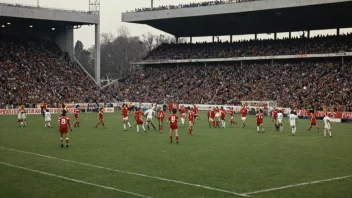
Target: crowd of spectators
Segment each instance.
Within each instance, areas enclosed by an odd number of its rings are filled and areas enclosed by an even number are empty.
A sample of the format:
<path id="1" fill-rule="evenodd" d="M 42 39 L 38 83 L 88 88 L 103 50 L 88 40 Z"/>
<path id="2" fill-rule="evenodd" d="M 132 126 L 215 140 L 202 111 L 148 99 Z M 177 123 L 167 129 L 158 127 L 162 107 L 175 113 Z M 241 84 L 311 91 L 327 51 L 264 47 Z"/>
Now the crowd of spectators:
<path id="1" fill-rule="evenodd" d="M 2 35 L 0 38 L 0 103 L 1 107 L 15 106 L 21 104 L 31 107 L 44 101 L 50 106 L 56 106 L 57 103 L 86 102 L 110 102 L 112 98 L 106 98 L 104 94 L 100 92 L 99 87 L 84 72 L 77 64 L 71 61 L 67 54 L 62 52 L 55 44 L 45 40 L 34 40 Z"/>
<path id="2" fill-rule="evenodd" d="M 245 63 L 242 66 L 236 63 L 222 63 L 202 65 L 169 65 L 148 67 L 142 72 L 136 72 L 120 83 L 109 88 L 107 92 L 121 101 L 125 100 L 137 102 L 161 102 L 165 100 L 172 100 L 176 102 L 190 104 L 239 104 L 243 101 L 277 101 L 279 106 L 295 108 L 307 108 L 344 110 L 352 111 L 352 82 L 351 78 L 352 74 L 352 61 L 342 65 L 341 63 L 333 61 L 286 61 L 288 62 L 264 63 Z"/>
<path id="3" fill-rule="evenodd" d="M 248 2 L 257 1 L 261 1 L 259 0 L 217 0 L 215 1 L 205 1 L 197 3 L 182 4 L 176 5 L 162 5 L 158 7 L 148 8 L 137 8 L 136 7 L 135 12 L 143 12 L 150 11 L 165 10 L 176 9 L 185 8 L 189 8 L 200 7 L 217 5 L 222 4 L 237 3 Z"/>
<path id="4" fill-rule="evenodd" d="M 276 40 L 255 40 L 236 42 L 231 43 L 227 42 L 203 43 L 199 43 L 191 44 L 193 43 L 177 44 L 162 44 L 147 55 L 144 59 L 147 60 L 164 60 L 187 59 L 218 58 L 246 57 L 257 56 L 293 55 L 302 54 L 318 54 L 327 53 L 350 52 L 352 51 L 352 34 L 345 34 L 347 35 L 331 36 L 319 36 L 312 38 L 300 38 Z"/>

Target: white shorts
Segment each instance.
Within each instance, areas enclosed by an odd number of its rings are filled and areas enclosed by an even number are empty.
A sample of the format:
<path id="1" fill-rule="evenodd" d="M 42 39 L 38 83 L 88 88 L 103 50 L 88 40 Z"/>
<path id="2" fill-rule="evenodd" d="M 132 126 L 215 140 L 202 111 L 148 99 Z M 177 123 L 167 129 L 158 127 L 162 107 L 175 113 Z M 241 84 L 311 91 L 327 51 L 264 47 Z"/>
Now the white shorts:
<path id="1" fill-rule="evenodd" d="M 215 118 L 220 118 L 220 113 L 216 113 L 215 116 Z"/>
<path id="2" fill-rule="evenodd" d="M 234 118 L 234 116 L 231 116 L 230 119 L 233 120 Z"/>
<path id="3" fill-rule="evenodd" d="M 290 126 L 292 127 L 296 127 L 296 121 L 290 121 Z"/>
<path id="4" fill-rule="evenodd" d="M 329 129 L 330 131 L 331 128 L 330 123 L 326 123 L 328 124 L 324 124 L 324 129 Z"/>
<path id="5" fill-rule="evenodd" d="M 189 121 L 189 126 L 193 126 L 193 121 Z"/>
<path id="6" fill-rule="evenodd" d="M 128 117 L 124 117 L 123 120 L 124 121 L 128 121 Z"/>
<path id="7" fill-rule="evenodd" d="M 152 121 L 152 117 L 148 116 L 146 120 L 147 122 L 151 122 Z"/>
<path id="8" fill-rule="evenodd" d="M 220 121 L 220 117 L 215 117 L 215 119 L 216 121 Z"/>
<path id="9" fill-rule="evenodd" d="M 209 122 L 212 122 L 215 121 L 211 118 L 209 118 Z"/>
<path id="10" fill-rule="evenodd" d="M 246 121 L 246 117 L 241 117 L 242 121 Z"/>
<path id="11" fill-rule="evenodd" d="M 22 115 L 22 119 L 26 119 L 26 115 Z"/>
<path id="12" fill-rule="evenodd" d="M 184 113 L 180 115 L 183 117 L 185 117 L 187 115 Z"/>
<path id="13" fill-rule="evenodd" d="M 45 122 L 51 122 L 51 118 L 45 118 Z"/>
<path id="14" fill-rule="evenodd" d="M 277 124 L 282 124 L 282 119 L 277 119 Z"/>
<path id="15" fill-rule="evenodd" d="M 22 119 L 22 115 L 20 114 L 18 114 L 18 119 Z"/>

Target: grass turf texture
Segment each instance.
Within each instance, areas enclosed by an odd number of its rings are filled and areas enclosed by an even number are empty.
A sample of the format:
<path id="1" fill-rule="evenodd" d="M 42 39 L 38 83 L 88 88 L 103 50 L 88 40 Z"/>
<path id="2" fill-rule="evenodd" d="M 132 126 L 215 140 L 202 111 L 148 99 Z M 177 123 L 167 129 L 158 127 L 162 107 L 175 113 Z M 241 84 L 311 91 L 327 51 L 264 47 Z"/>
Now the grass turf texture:
<path id="1" fill-rule="evenodd" d="M 241 197 L 234 194 L 163 180 L 124 173 L 70 162 L 71 161 L 135 173 L 221 189 L 240 194 L 307 182 L 352 175 L 352 125 L 339 123 L 332 125 L 333 138 L 324 138 L 322 128 L 319 134 L 314 128 L 308 133 L 309 120 L 299 120 L 296 136 L 292 137 L 288 123 L 284 124 L 284 132 L 276 132 L 269 116 L 264 118 L 266 132 L 258 134 L 256 130 L 255 117 L 250 115 L 247 119 L 247 128 L 238 127 L 222 129 L 209 128 L 204 113 L 194 127 L 194 136 L 189 136 L 187 127 L 180 127 L 180 144 L 169 144 L 168 123 L 163 124 L 166 130 L 163 135 L 153 130 L 137 133 L 134 124 L 132 129 L 123 132 L 121 113 L 105 114 L 106 129 L 93 127 L 97 121 L 97 113 L 81 114 L 81 126 L 70 133 L 70 148 L 59 148 L 59 135 L 56 129 L 57 115 L 53 115 L 53 129 L 44 129 L 44 119 L 40 116 L 28 116 L 28 128 L 17 128 L 16 116 L 0 116 L 0 162 L 69 178 L 153 197 Z M 84 184 L 0 164 L 0 197 L 139 197 L 134 195 Z M 254 194 L 249 195 L 253 197 L 352 197 L 352 177 L 344 179 Z M 5 148 L 19 150 L 69 160 L 65 161 L 3 149 Z M 323 122 L 317 121 L 321 128 Z M 132 122 L 132 113 L 129 118 Z M 73 116 L 69 115 L 73 122 Z"/>

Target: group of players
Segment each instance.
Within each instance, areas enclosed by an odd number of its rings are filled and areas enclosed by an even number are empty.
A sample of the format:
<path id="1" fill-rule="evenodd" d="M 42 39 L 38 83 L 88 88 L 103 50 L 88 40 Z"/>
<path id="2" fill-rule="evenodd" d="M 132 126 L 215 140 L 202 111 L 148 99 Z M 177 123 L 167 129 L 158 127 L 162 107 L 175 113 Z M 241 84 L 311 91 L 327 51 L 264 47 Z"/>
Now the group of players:
<path id="1" fill-rule="evenodd" d="M 169 107 L 168 112 L 169 110 L 170 115 L 167 120 L 170 129 L 169 134 L 170 142 L 173 143 L 173 134 L 175 134 L 177 144 L 179 141 L 178 127 L 179 125 L 179 117 L 177 114 L 179 111 L 181 123 L 185 128 L 185 120 L 188 119 L 189 135 L 193 136 L 193 127 L 196 119 L 199 119 L 198 109 L 195 105 L 192 107 L 188 107 L 182 106 L 178 109 Z M 153 122 L 153 117 L 157 118 L 159 126 L 159 132 L 163 133 L 164 129 L 163 128 L 166 112 L 167 110 L 165 106 L 161 108 L 156 106 L 151 105 L 144 113 L 141 108 L 137 108 L 134 114 L 134 120 L 135 118 L 137 133 L 141 127 L 145 133 L 146 131 L 145 124 L 148 130 L 152 126 L 156 131 L 156 128 Z M 226 128 L 226 115 L 230 114 L 230 123 L 231 127 L 238 124 L 234 119 L 235 112 L 233 107 L 226 110 L 222 107 L 210 107 L 207 114 L 208 118 L 209 127 L 220 128 Z M 68 148 L 69 137 L 68 133 L 69 129 L 72 131 L 69 118 L 67 115 L 67 108 L 63 107 L 62 114 L 58 119 L 58 130 L 60 133 L 60 139 L 61 147 L 64 147 L 63 142 L 65 135 L 66 143 L 66 147 Z M 282 110 L 273 109 L 272 116 L 272 121 L 274 124 L 277 132 L 283 132 L 283 127 L 284 116 Z M 130 108 L 125 103 L 122 107 L 121 112 L 123 119 L 123 126 L 125 131 L 127 130 L 127 126 L 132 129 L 132 126 L 129 121 Z M 261 109 L 257 111 L 256 118 L 257 132 L 265 132 L 264 125 L 264 115 Z M 295 111 L 291 111 L 288 116 L 289 124 L 292 129 L 292 135 L 294 136 L 296 132 L 296 122 L 298 122 L 298 117 Z M 21 106 L 18 113 L 18 122 L 20 127 L 24 127 L 27 125 L 26 118 L 26 112 L 23 105 Z M 332 137 L 330 122 L 330 118 L 326 115 L 323 119 L 324 125 L 324 136 L 325 138 L 328 131 L 330 137 Z M 45 127 L 51 128 L 51 112 L 47 109 L 43 109 L 43 112 L 45 120 Z M 105 129 L 104 114 L 104 108 L 100 108 L 98 115 L 98 122 L 95 126 L 96 128 L 101 124 Z M 310 114 L 310 126 L 308 130 L 309 132 L 314 126 L 319 133 L 320 128 L 317 126 L 316 117 L 312 111 Z M 246 127 L 246 119 L 248 110 L 244 105 L 240 110 L 243 129 Z M 80 114 L 80 108 L 78 104 L 74 111 L 75 122 L 74 127 L 80 127 L 80 122 L 79 116 Z M 147 117 L 144 123 L 143 117 Z"/>

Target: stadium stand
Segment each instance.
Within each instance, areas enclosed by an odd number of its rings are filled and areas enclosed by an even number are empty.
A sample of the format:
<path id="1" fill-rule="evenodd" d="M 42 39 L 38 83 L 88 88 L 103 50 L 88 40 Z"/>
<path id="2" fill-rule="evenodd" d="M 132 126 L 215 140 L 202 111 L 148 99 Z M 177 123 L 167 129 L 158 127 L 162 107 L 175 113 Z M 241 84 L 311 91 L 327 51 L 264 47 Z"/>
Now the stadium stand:
<path id="1" fill-rule="evenodd" d="M 38 40 L 19 37 L 1 35 L 0 42 L 0 105 L 3 107 L 10 105 L 24 104 L 28 107 L 32 107 L 44 100 L 50 106 L 55 106 L 60 102 L 106 102 L 111 100 L 101 93 L 99 88 L 83 71 L 77 64 L 71 61 L 67 54 L 62 52 L 57 45 L 46 40 Z"/>
<path id="2" fill-rule="evenodd" d="M 194 44 L 190 43 L 182 44 L 163 44 L 155 49 L 145 57 L 145 60 L 162 60 L 191 59 L 214 58 L 222 58 L 245 57 L 264 56 L 287 55 L 310 54 L 320 54 L 342 52 L 352 52 L 352 34 L 345 34 L 347 35 L 333 36 L 319 36 L 312 38 L 300 38 L 277 40 L 255 40 L 236 42 L 231 43 L 227 42 L 221 43 L 198 43 Z"/>
<path id="3" fill-rule="evenodd" d="M 245 2 L 260 1 L 258 0 L 225 0 L 227 1 L 222 0 L 222 1 L 217 0 L 215 1 L 205 1 L 197 3 L 182 4 L 176 5 L 163 5 L 158 7 L 150 8 L 137 8 L 136 7 L 135 12 L 138 12 L 152 11 L 161 10 L 178 9 L 185 8 L 189 8 L 200 7 L 218 5 L 222 4 L 235 3 L 241 3 Z"/>
<path id="4" fill-rule="evenodd" d="M 329 108 L 350 111 L 352 110 L 352 82 L 350 78 L 352 75 L 351 62 L 342 65 L 336 61 L 322 61 L 324 60 L 310 61 L 289 60 L 273 63 L 248 63 L 241 65 L 234 63 L 222 63 L 203 65 L 167 65 L 146 67 L 144 72 L 138 72 L 131 75 L 124 81 L 115 86 L 108 89 L 109 94 L 121 101 L 126 100 L 132 101 L 155 102 L 160 102 L 167 98 L 171 98 L 179 103 L 194 104 L 240 104 L 240 101 L 250 101 L 276 100 L 279 106 L 302 108 L 310 108 L 314 106 L 317 109 L 324 109 Z"/>

